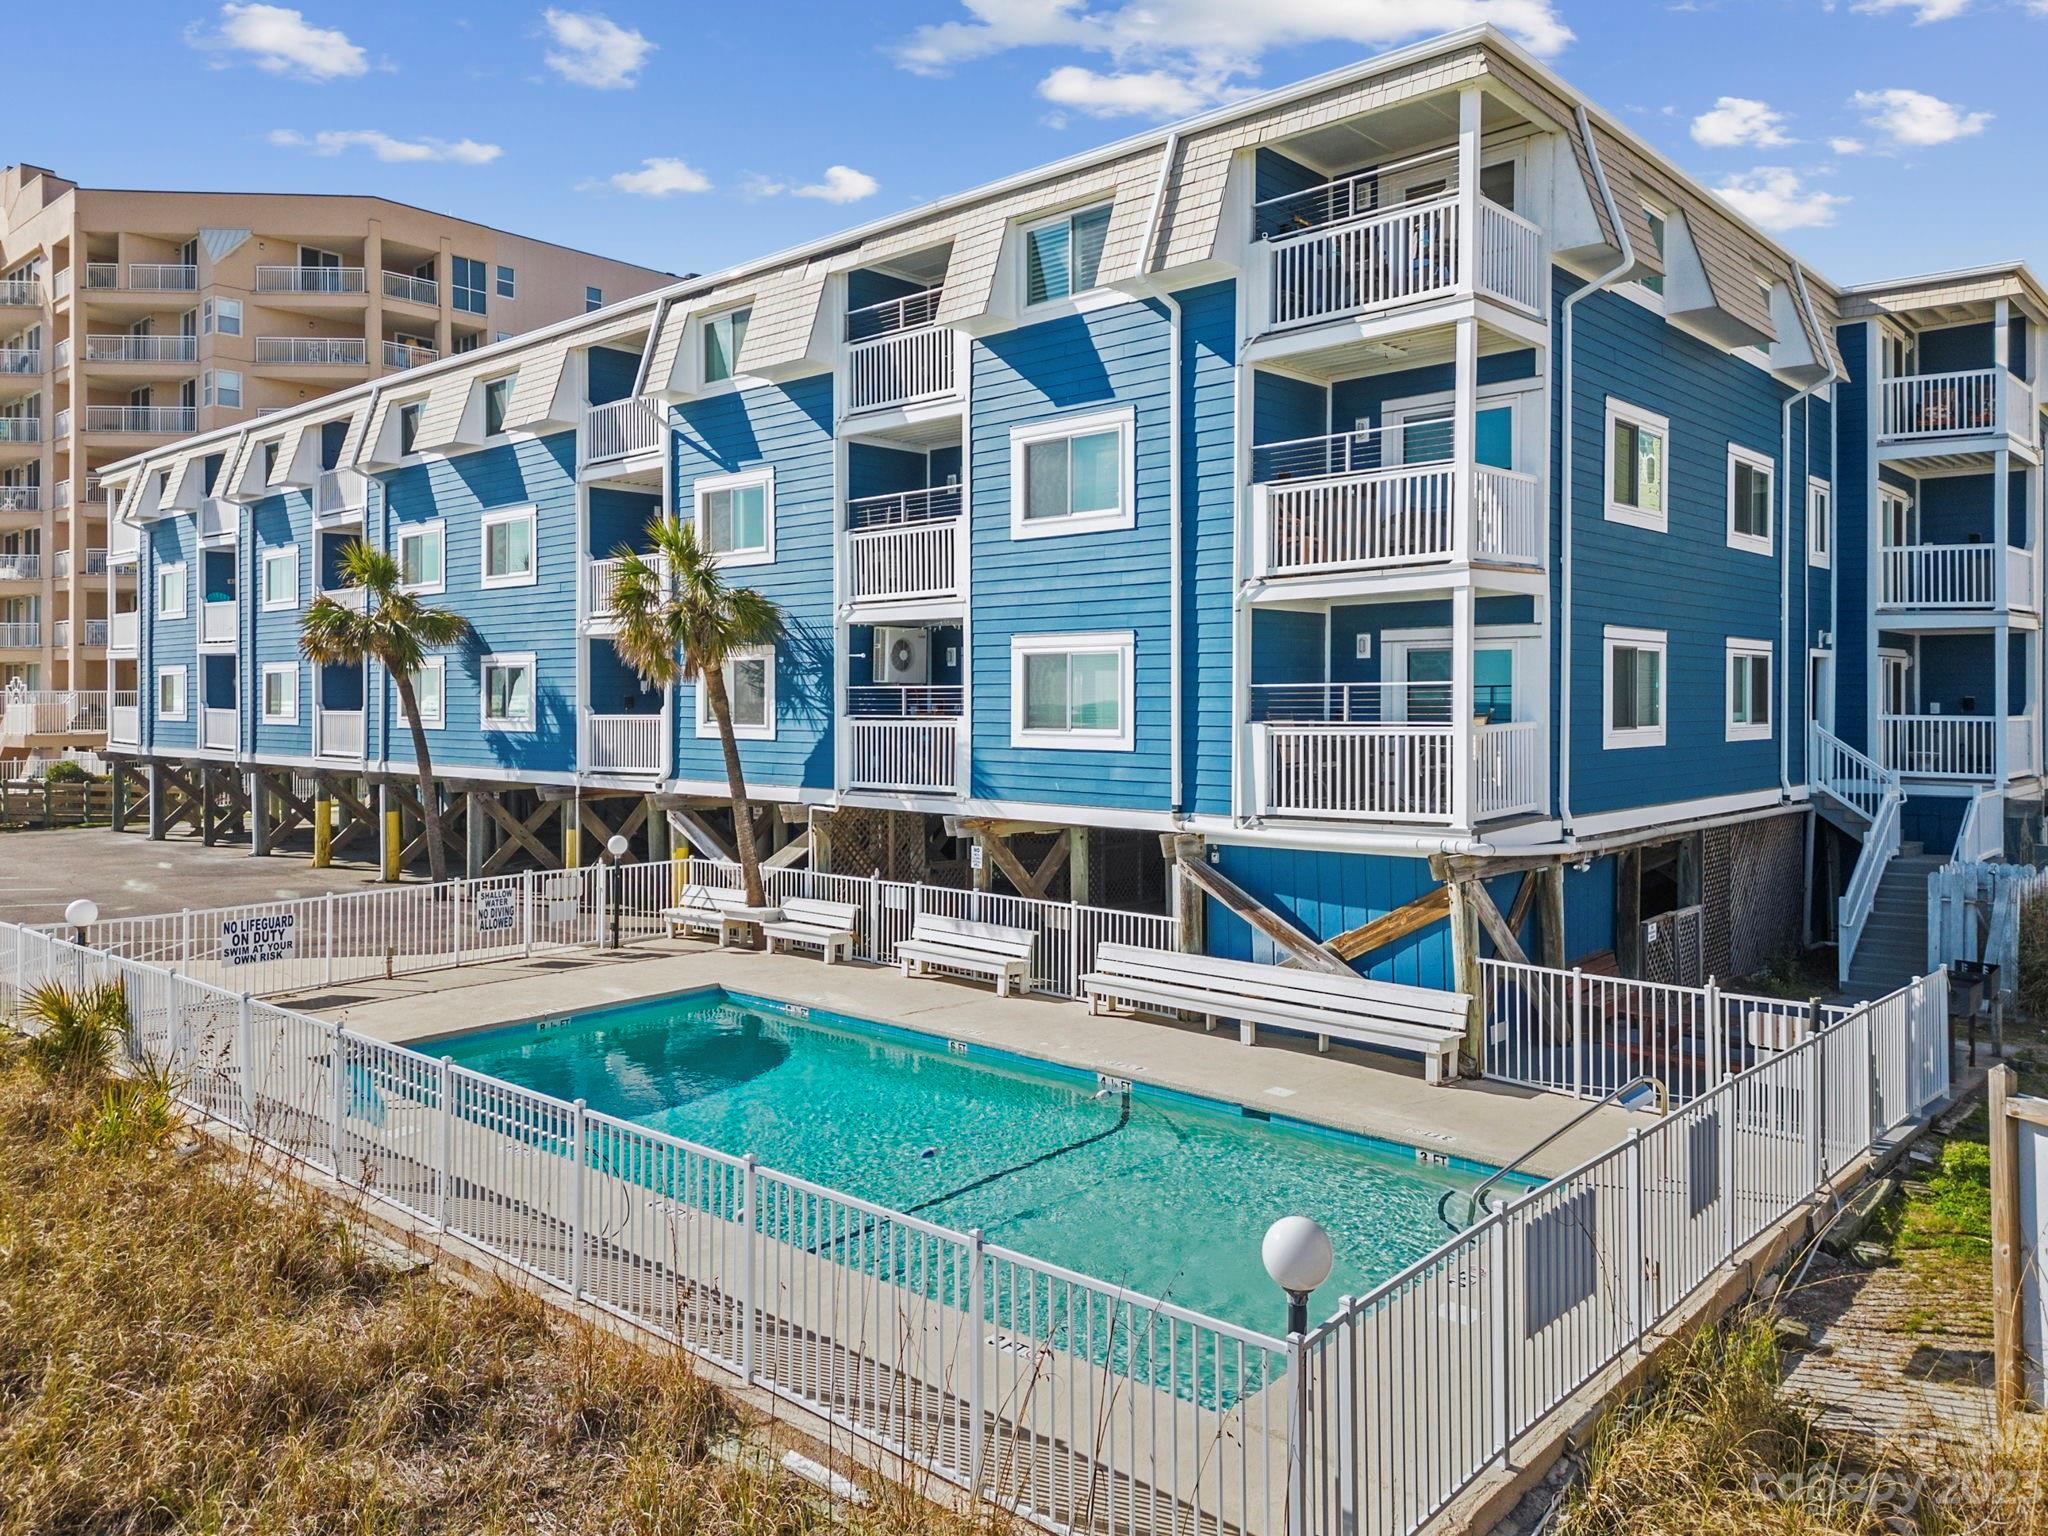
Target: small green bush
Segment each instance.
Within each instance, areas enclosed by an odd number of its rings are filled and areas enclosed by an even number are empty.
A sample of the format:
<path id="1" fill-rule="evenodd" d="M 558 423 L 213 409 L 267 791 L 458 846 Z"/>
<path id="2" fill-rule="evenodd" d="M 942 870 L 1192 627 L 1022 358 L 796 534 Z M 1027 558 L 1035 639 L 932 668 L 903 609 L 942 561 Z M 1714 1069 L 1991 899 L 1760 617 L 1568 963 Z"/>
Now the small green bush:
<path id="1" fill-rule="evenodd" d="M 44 780 L 49 783 L 83 783 L 91 781 L 93 777 L 81 763 L 67 759 L 51 764 L 44 772 Z"/>

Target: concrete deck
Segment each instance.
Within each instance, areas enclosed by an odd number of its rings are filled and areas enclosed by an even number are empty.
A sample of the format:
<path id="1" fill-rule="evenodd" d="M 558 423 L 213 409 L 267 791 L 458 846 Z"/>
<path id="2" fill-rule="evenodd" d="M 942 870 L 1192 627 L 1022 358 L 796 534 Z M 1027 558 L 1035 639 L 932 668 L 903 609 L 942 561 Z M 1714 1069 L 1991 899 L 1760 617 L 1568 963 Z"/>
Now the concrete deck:
<path id="1" fill-rule="evenodd" d="M 438 1036 L 712 985 L 819 1008 L 1177 1090 L 1494 1165 L 1508 1162 L 1585 1109 L 1581 1100 L 1479 1080 L 1428 1087 L 1418 1061 L 1336 1045 L 1320 1056 L 1312 1043 L 1263 1031 L 1258 1046 L 1240 1046 L 1233 1032 L 1122 1014 L 1091 1016 L 1085 1004 L 1041 996 L 997 998 L 986 985 L 939 979 L 905 980 L 895 968 L 845 963 L 827 967 L 814 957 L 718 949 L 686 941 L 663 941 L 609 954 L 567 953 L 304 993 L 272 1000 L 335 1019 L 373 1038 L 411 1045 Z M 1649 1118 L 1610 1108 L 1595 1113 L 1525 1165 L 1532 1173 L 1560 1173 L 1613 1144 Z"/>

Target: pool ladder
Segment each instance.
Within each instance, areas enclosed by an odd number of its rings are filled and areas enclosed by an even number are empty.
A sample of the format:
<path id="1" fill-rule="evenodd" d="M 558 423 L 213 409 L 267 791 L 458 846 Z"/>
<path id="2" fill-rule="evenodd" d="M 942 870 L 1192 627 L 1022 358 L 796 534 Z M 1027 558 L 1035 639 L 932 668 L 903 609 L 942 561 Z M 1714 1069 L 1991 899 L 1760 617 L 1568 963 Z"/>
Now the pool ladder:
<path id="1" fill-rule="evenodd" d="M 1453 1221 L 1449 1211 L 1450 1202 L 1459 1191 L 1452 1189 L 1444 1191 L 1437 1206 L 1440 1219 L 1452 1232 L 1463 1232 L 1479 1215 L 1490 1213 L 1485 1204 L 1487 1192 L 1506 1176 L 1600 1110 L 1646 1087 L 1656 1089 L 1658 1114 L 1667 1113 L 1669 1106 L 1668 1089 L 1661 1078 L 1646 1074 L 1637 1076 L 1586 1107 L 1561 1126 L 1546 1135 L 1505 1165 L 1495 1170 L 1467 1193 L 1463 1221 Z"/>

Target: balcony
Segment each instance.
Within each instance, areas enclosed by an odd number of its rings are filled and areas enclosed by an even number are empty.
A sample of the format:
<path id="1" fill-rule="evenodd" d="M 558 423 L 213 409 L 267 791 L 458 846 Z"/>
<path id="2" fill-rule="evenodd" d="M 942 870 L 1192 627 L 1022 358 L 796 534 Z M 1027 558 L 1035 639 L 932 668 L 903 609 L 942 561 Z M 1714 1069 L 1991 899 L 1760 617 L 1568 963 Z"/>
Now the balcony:
<path id="1" fill-rule="evenodd" d="M 367 477 L 355 470 L 336 468 L 321 471 L 314 485 L 313 510 L 316 520 L 326 524 L 358 521 L 367 503 Z"/>
<path id="2" fill-rule="evenodd" d="M 2010 437 L 2032 444 L 2033 388 L 2029 382 L 2002 368 L 1990 368 L 1886 378 L 1881 381 L 1880 443 L 1921 449 L 1990 437 Z"/>
<path id="3" fill-rule="evenodd" d="M 114 334 L 95 334 L 86 336 L 84 355 L 85 363 L 189 364 L 198 359 L 198 337 L 179 334 L 145 335 Z"/>
<path id="4" fill-rule="evenodd" d="M 209 708 L 201 709 L 201 724 L 200 747 L 205 750 L 231 753 L 237 750 L 239 737 L 239 714 L 236 708 Z"/>
<path id="5" fill-rule="evenodd" d="M 54 650 L 62 651 L 69 648 L 71 636 L 71 622 L 67 619 L 60 619 L 53 622 L 51 629 L 51 643 Z"/>
<path id="6" fill-rule="evenodd" d="M 108 549 L 104 546 L 91 546 L 86 550 L 83 568 L 85 576 L 89 577 L 105 575 L 109 568 L 109 558 Z"/>
<path id="7" fill-rule="evenodd" d="M 11 553 L 0 550 L 0 583 L 27 583 L 39 581 L 42 561 L 39 553 Z"/>
<path id="8" fill-rule="evenodd" d="M 958 485 L 856 499 L 848 502 L 848 595 L 852 602 L 881 602 L 958 597 L 960 590 L 961 521 L 962 497 Z"/>
<path id="9" fill-rule="evenodd" d="M 963 693 L 958 686 L 875 686 L 848 689 L 849 789 L 951 795 L 958 792 Z"/>
<path id="10" fill-rule="evenodd" d="M 39 386 L 43 365 L 42 353 L 37 349 L 7 348 L 0 350 L 0 389 L 16 384 L 22 389 L 31 389 Z"/>
<path id="11" fill-rule="evenodd" d="M 54 438 L 60 442 L 71 437 L 72 423 L 72 411 L 69 407 L 55 412 L 54 423 Z"/>
<path id="12" fill-rule="evenodd" d="M 38 621 L 0 621 L 0 650 L 11 649 L 38 649 L 41 643 L 41 627 Z"/>
<path id="13" fill-rule="evenodd" d="M 41 487 L 37 485 L 0 485 L 0 513 L 35 513 L 41 510 L 43 499 Z M 69 506 L 67 494 L 53 500 L 53 506 L 60 510 Z M 68 493 L 68 485 L 60 482 L 58 490 Z"/>
<path id="14" fill-rule="evenodd" d="M 257 338 L 256 361 L 259 366 L 282 367 L 365 367 L 368 361 L 368 342 L 362 338 L 335 338 L 263 336 Z"/>
<path id="15" fill-rule="evenodd" d="M 256 268 L 256 292 L 277 294 L 360 295 L 365 292 L 365 269 L 359 266 L 316 266 L 260 265 Z"/>
<path id="16" fill-rule="evenodd" d="M 342 607 L 360 612 L 367 609 L 368 590 L 354 585 L 333 588 L 324 588 L 320 591 L 319 596 Z"/>
<path id="17" fill-rule="evenodd" d="M 660 774 L 665 763 L 666 715 L 657 714 L 587 715 L 583 767 L 587 772 L 623 774 Z"/>
<path id="18" fill-rule="evenodd" d="M 196 265 L 179 263 L 145 263 L 131 262 L 128 267 L 127 289 L 134 292 L 163 292 L 176 293 L 195 292 L 198 286 Z"/>
<path id="19" fill-rule="evenodd" d="M 107 695 L 102 691 L 80 692 L 48 691 L 0 693 L 0 743 L 17 744 L 35 736 L 95 734 L 107 730 Z"/>
<path id="20" fill-rule="evenodd" d="M 139 694 L 132 690 L 110 692 L 108 737 L 111 744 L 137 746 L 140 742 L 140 719 Z"/>
<path id="21" fill-rule="evenodd" d="M 1880 550 L 1880 607 L 1911 610 L 1962 609 L 1993 609 L 2000 605 L 1999 573 L 2002 560 L 2004 571 L 2003 606 L 2014 610 L 2037 611 L 2033 552 L 1996 543 L 1887 545 Z"/>
<path id="22" fill-rule="evenodd" d="M 314 755 L 319 758 L 356 761 L 363 760 L 365 744 L 364 712 L 360 710 L 341 710 L 320 708 L 315 711 L 314 732 Z"/>
<path id="23" fill-rule="evenodd" d="M 615 618 L 613 611 L 613 588 L 623 561 L 614 557 L 586 561 L 586 618 L 593 628 L 609 629 Z M 665 573 L 664 557 L 644 553 L 642 558 Z"/>
<path id="24" fill-rule="evenodd" d="M 110 616 L 107 647 L 111 654 L 126 656 L 136 655 L 139 647 L 139 613 L 133 610 L 116 612 Z"/>
<path id="25" fill-rule="evenodd" d="M 108 619 L 88 619 L 83 622 L 82 643 L 88 649 L 106 649 L 109 642 L 110 628 Z"/>
<path id="26" fill-rule="evenodd" d="M 84 430 L 94 433 L 126 433 L 164 435 L 187 435 L 197 430 L 197 408 L 188 406 L 87 405 Z"/>
<path id="27" fill-rule="evenodd" d="M 1472 526 L 1461 539 L 1456 517 L 1459 466 L 1447 460 L 1410 464 L 1386 462 L 1396 456 L 1397 427 L 1257 446 L 1253 451 L 1254 501 L 1257 570 L 1267 576 L 1397 568 L 1460 560 L 1529 566 L 1541 563 L 1542 525 L 1536 476 L 1482 464 L 1471 467 Z"/>
<path id="28" fill-rule="evenodd" d="M 386 340 L 382 344 L 382 361 L 384 367 L 392 369 L 406 369 L 435 361 L 440 355 L 436 348 Z"/>
<path id="29" fill-rule="evenodd" d="M 0 281 L 0 308 L 23 308 L 40 309 L 43 303 L 43 289 L 40 281 L 34 278 L 11 278 Z"/>
<path id="30" fill-rule="evenodd" d="M 41 418 L 36 416 L 9 416 L 0 418 L 0 446 L 39 444 L 43 438 Z"/>
<path id="31" fill-rule="evenodd" d="M 847 410 L 853 412 L 897 408 L 951 396 L 955 392 L 957 339 L 951 330 L 932 324 L 944 290 L 936 287 L 848 312 L 847 321 Z"/>
<path id="32" fill-rule="evenodd" d="M 1995 773 L 1999 732 L 2007 728 L 2000 717 L 1926 714 L 1886 715 L 1879 717 L 1883 765 L 1910 777 L 1991 781 Z M 2022 719 L 2017 717 L 2009 724 L 2020 727 Z"/>
<path id="33" fill-rule="evenodd" d="M 660 451 L 666 435 L 666 412 L 662 404 L 638 396 L 589 407 L 585 414 L 580 443 L 582 464 L 589 465 L 611 462 Z"/>
<path id="34" fill-rule="evenodd" d="M 381 274 L 383 295 L 388 298 L 434 308 L 439 307 L 439 283 L 435 280 L 386 270 Z"/>
<path id="35" fill-rule="evenodd" d="M 237 602 L 233 597 L 225 598 L 208 598 L 201 604 L 199 638 L 203 646 L 231 647 L 235 644 L 237 624 Z"/>

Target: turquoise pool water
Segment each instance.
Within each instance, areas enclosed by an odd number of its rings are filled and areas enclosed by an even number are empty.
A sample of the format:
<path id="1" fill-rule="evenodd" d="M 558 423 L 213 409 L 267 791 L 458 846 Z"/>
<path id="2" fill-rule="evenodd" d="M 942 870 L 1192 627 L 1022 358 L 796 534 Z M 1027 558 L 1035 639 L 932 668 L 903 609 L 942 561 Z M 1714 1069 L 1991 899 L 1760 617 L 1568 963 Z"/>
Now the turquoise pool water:
<path id="1" fill-rule="evenodd" d="M 1128 1094 L 1087 1074 L 873 1023 L 710 990 L 445 1038 L 419 1047 L 469 1068 L 733 1154 L 754 1153 L 764 1164 L 963 1231 L 980 1226 L 990 1241 L 1247 1326 L 1280 1332 L 1285 1302 L 1261 1269 L 1257 1248 L 1267 1225 L 1282 1214 L 1311 1214 L 1332 1233 L 1337 1268 L 1313 1310 L 1365 1291 L 1437 1246 L 1447 1235 L 1436 1213 L 1444 1189 L 1469 1187 L 1489 1170 L 1472 1163 L 1427 1161 L 1412 1150 L 1139 1085 Z"/>

